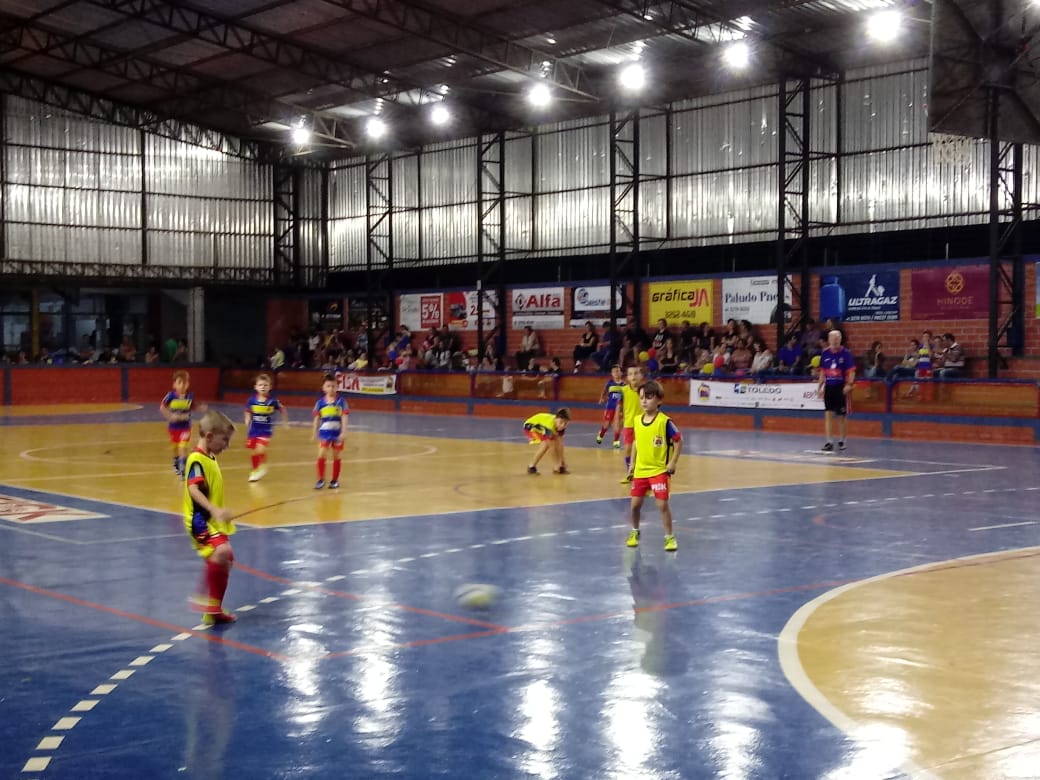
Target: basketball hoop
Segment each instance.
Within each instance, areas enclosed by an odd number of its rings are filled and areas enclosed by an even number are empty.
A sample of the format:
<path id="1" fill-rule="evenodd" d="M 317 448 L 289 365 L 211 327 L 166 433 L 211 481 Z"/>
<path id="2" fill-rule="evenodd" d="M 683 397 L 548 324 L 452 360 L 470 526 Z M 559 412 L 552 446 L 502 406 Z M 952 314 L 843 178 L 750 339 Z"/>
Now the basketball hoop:
<path id="1" fill-rule="evenodd" d="M 929 133 L 928 135 L 932 150 L 932 159 L 935 164 L 965 167 L 971 165 L 974 149 L 974 139 L 968 136 L 954 135 L 942 133 Z"/>

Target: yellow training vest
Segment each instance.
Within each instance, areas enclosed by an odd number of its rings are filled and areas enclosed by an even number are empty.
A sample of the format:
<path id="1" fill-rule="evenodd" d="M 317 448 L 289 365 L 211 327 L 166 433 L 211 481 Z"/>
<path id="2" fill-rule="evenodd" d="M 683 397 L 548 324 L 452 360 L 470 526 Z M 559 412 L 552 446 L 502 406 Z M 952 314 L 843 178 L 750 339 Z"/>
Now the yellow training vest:
<path id="1" fill-rule="evenodd" d="M 220 508 L 224 507 L 224 493 L 222 473 L 216 459 L 194 449 L 187 457 L 185 468 L 186 476 L 183 497 L 183 512 L 186 531 L 192 537 L 192 521 L 197 511 L 206 519 L 209 533 L 231 535 L 235 533 L 236 527 L 232 521 L 221 521 L 212 517 L 193 500 L 188 489 L 188 481 L 196 464 L 201 467 L 204 480 L 200 485 L 202 491 L 213 505 Z"/>
<path id="2" fill-rule="evenodd" d="M 630 428 L 635 427 L 635 423 L 637 419 L 642 413 L 639 391 L 638 389 L 633 389 L 626 383 L 623 387 L 622 391 L 623 415 L 623 427 Z"/>
<path id="3" fill-rule="evenodd" d="M 666 472 L 673 444 L 667 439 L 667 426 L 670 418 L 659 411 L 651 422 L 645 423 L 642 414 L 637 419 L 634 429 L 635 437 L 635 453 L 634 476 L 638 478 L 644 478 L 656 476 Z"/>

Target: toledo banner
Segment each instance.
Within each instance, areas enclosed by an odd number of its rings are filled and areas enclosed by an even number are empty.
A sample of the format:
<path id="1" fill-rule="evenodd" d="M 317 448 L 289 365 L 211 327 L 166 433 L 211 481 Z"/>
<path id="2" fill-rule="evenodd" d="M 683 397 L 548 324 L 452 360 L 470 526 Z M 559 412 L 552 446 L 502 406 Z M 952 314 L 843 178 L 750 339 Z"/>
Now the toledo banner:
<path id="1" fill-rule="evenodd" d="M 686 320 L 695 326 L 703 322 L 714 324 L 713 311 L 714 280 L 692 281 L 653 282 L 648 285 L 649 293 L 648 321 L 649 325 L 655 325 L 659 319 L 665 319 L 670 326 L 679 325 Z"/>
<path id="2" fill-rule="evenodd" d="M 694 379 L 690 381 L 690 406 L 729 407 L 760 409 L 789 409 L 822 410 L 824 406 L 823 398 L 817 395 L 818 383 L 814 381 L 810 382 L 787 382 L 772 384 L 760 384 L 744 381 L 714 381 Z"/>
<path id="3" fill-rule="evenodd" d="M 989 310 L 989 267 L 981 265 L 916 269 L 911 272 L 912 320 L 956 319 L 987 319 Z"/>

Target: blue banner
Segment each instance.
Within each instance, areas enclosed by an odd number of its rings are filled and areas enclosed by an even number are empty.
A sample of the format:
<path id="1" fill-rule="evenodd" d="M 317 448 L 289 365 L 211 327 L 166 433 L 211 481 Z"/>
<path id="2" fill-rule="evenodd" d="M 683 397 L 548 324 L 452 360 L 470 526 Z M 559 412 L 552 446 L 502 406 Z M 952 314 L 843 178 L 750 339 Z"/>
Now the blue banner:
<path id="1" fill-rule="evenodd" d="M 819 320 L 831 318 L 845 322 L 875 322 L 896 321 L 900 319 L 900 296 L 899 271 L 863 272 L 821 273 L 820 302 Z"/>

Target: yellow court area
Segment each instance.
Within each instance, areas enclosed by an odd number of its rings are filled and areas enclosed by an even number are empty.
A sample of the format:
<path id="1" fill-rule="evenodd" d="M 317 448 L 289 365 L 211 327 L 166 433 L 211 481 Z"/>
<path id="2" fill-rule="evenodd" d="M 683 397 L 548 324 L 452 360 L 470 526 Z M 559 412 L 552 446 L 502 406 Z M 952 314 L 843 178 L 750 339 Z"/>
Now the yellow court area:
<path id="1" fill-rule="evenodd" d="M 143 407 L 137 404 L 112 403 L 114 404 L 86 404 L 73 406 L 37 405 L 0 406 L 0 417 L 71 416 L 91 415 L 121 412 L 135 411 Z"/>
<path id="2" fill-rule="evenodd" d="M 269 451 L 269 473 L 258 483 L 248 483 L 249 457 L 242 435 L 237 433 L 230 450 L 219 457 L 225 477 L 227 505 L 247 524 L 268 526 L 360 520 L 522 506 L 542 506 L 625 496 L 628 488 L 618 482 L 624 472 L 620 454 L 608 449 L 568 447 L 569 476 L 553 475 L 551 460 L 542 460 L 540 476 L 528 476 L 524 470 L 533 450 L 519 435 L 509 440 L 472 440 L 348 430 L 341 489 L 314 491 L 316 448 L 306 427 L 278 428 Z M 171 452 L 162 423 L 120 423 L 101 426 L 11 426 L 2 432 L 8 456 L 0 462 L 0 483 L 177 513 L 180 509 L 179 485 L 170 465 Z M 674 493 L 871 479 L 913 473 L 837 465 L 767 461 L 740 462 L 730 458 L 685 454 L 671 486 Z"/>
<path id="3" fill-rule="evenodd" d="M 910 773 L 930 772 L 942 778 L 1035 778 L 1040 776 L 1040 744 L 1037 740 L 1040 684 L 1036 677 L 1035 644 L 1036 605 L 1040 600 L 1040 547 L 957 559 L 897 572 L 837 589 L 804 606 L 785 631 L 788 649 L 784 669 L 799 692 L 836 725 L 861 742 L 879 744 Z"/>

